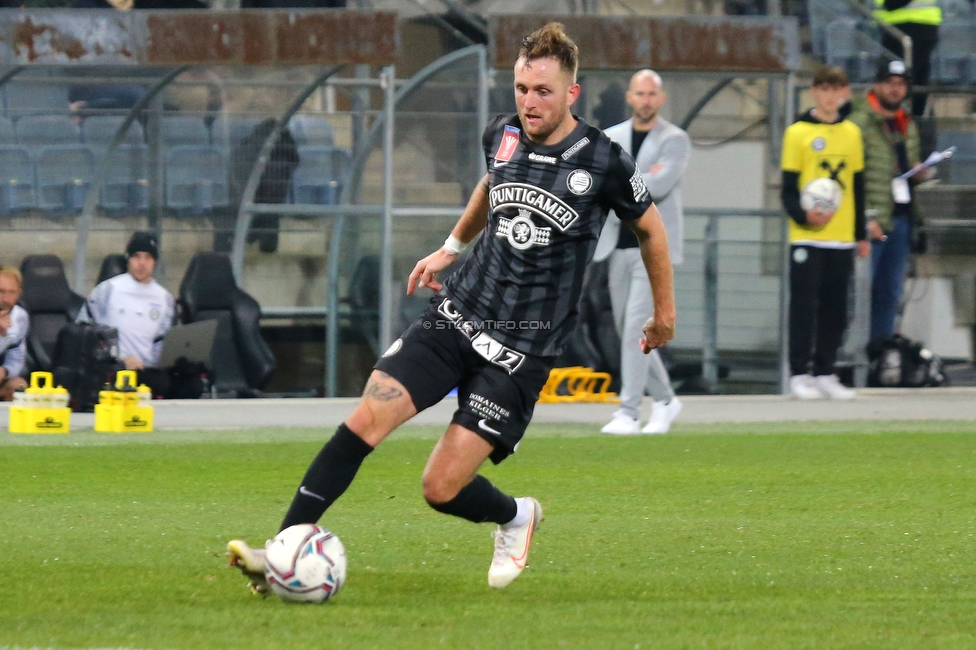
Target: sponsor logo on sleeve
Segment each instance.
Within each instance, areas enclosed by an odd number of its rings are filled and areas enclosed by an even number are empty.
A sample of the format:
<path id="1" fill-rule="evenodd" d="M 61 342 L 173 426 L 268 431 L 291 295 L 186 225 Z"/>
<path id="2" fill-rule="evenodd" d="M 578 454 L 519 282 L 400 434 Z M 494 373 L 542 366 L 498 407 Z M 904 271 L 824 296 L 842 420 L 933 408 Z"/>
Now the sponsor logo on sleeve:
<path id="1" fill-rule="evenodd" d="M 634 201 L 638 203 L 649 197 L 649 192 L 644 182 L 639 170 L 636 170 L 629 180 L 631 185 L 634 198 Z"/>

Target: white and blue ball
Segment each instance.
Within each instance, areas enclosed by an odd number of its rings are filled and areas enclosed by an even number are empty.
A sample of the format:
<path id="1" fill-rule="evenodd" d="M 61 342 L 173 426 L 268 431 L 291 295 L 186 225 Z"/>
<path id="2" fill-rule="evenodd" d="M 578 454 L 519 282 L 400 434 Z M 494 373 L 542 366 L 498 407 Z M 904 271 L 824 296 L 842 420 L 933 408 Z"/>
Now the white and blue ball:
<path id="1" fill-rule="evenodd" d="M 838 183 L 830 178 L 823 177 L 815 179 L 806 185 L 801 192 L 801 206 L 805 211 L 818 210 L 828 213 L 835 213 L 839 209 L 842 199 L 842 192 Z"/>
<path id="2" fill-rule="evenodd" d="M 343 545 L 337 536 L 328 530 L 315 524 L 299 524 L 281 531 L 266 548 L 266 564 L 265 575 L 272 592 L 285 602 L 324 603 L 333 597 L 342 586 L 346 579 L 347 559 Z"/>

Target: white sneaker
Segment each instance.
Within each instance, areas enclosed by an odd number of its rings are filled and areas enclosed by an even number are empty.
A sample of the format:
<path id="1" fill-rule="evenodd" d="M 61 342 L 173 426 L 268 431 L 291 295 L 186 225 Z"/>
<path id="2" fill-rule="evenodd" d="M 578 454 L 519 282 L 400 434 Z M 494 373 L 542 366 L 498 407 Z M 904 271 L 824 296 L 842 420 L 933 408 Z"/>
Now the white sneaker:
<path id="1" fill-rule="evenodd" d="M 243 540 L 233 540 L 228 543 L 228 553 L 230 566 L 238 568 L 249 580 L 248 587 L 254 594 L 267 595 L 269 587 L 265 577 L 266 553 L 265 549 L 252 549 Z"/>
<path id="2" fill-rule="evenodd" d="M 806 374 L 801 375 L 795 375 L 790 378 L 790 390 L 794 397 L 801 400 L 816 400 L 823 399 L 827 396 L 818 388 L 813 376 Z"/>
<path id="3" fill-rule="evenodd" d="M 666 402 L 662 401 L 652 403 L 652 411 L 650 419 L 648 423 L 641 431 L 641 433 L 648 434 L 664 434 L 668 432 L 672 424 L 682 409 L 683 405 L 681 401 L 675 396 Z"/>
<path id="4" fill-rule="evenodd" d="M 601 433 L 615 435 L 632 435 L 640 433 L 640 422 L 636 419 L 619 413 L 614 415 L 613 419 L 601 429 Z"/>
<path id="5" fill-rule="evenodd" d="M 836 375 L 822 375 L 815 377 L 815 385 L 822 393 L 831 399 L 838 400 L 851 400 L 855 399 L 857 394 L 855 390 L 846 386 L 841 383 Z"/>
<path id="6" fill-rule="evenodd" d="M 495 544 L 493 559 L 488 574 L 488 583 L 490 587 L 498 589 L 504 588 L 518 577 L 526 565 L 530 546 L 535 529 L 544 518 L 541 506 L 536 499 L 529 497 L 523 497 L 529 501 L 533 509 L 532 518 L 523 526 L 499 526 L 494 534 Z"/>

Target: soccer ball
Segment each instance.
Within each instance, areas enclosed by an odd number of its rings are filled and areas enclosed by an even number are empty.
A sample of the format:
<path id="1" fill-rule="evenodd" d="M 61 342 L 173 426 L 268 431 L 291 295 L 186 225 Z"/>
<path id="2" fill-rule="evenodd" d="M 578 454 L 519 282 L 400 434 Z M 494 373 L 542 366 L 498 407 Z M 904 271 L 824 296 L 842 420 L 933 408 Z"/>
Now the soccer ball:
<path id="1" fill-rule="evenodd" d="M 834 213 L 839 209 L 842 199 L 842 194 L 839 184 L 830 178 L 817 178 L 806 185 L 803 189 L 801 195 L 801 206 L 805 211 L 818 210 L 829 213 Z"/>
<path id="2" fill-rule="evenodd" d="M 337 593 L 345 581 L 347 565 L 347 560 L 344 548 L 338 537 L 326 529 L 314 524 L 299 524 L 281 531 L 266 548 L 266 564 L 265 575 L 271 590 L 285 602 L 299 602 L 324 603 Z"/>

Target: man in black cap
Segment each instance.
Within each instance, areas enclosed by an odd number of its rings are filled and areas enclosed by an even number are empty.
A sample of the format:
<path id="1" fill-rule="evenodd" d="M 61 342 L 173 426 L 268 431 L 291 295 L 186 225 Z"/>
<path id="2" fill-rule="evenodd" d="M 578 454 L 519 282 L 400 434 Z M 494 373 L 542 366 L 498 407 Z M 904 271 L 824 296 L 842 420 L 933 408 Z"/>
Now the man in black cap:
<path id="1" fill-rule="evenodd" d="M 923 179 L 921 174 L 905 180 L 897 178 L 920 163 L 920 141 L 918 127 L 903 106 L 908 95 L 911 78 L 904 62 L 893 60 L 880 63 L 873 89 L 854 100 L 849 119 L 861 128 L 865 155 L 865 212 L 868 236 L 872 241 L 871 343 L 877 345 L 893 332 L 913 242 L 921 242 L 916 229 L 923 223 L 914 200 L 913 184 Z"/>
<path id="2" fill-rule="evenodd" d="M 138 371 L 138 381 L 149 386 L 155 396 L 163 396 L 169 391 L 170 381 L 168 373 L 156 367 L 162 348 L 162 341 L 174 321 L 175 303 L 173 295 L 153 279 L 153 275 L 159 253 L 157 234 L 147 231 L 138 231 L 133 234 L 125 250 L 128 261 L 128 272 L 104 281 L 94 288 L 78 318 L 79 322 L 91 322 L 117 329 L 119 336 L 119 356 L 126 369 Z"/>

